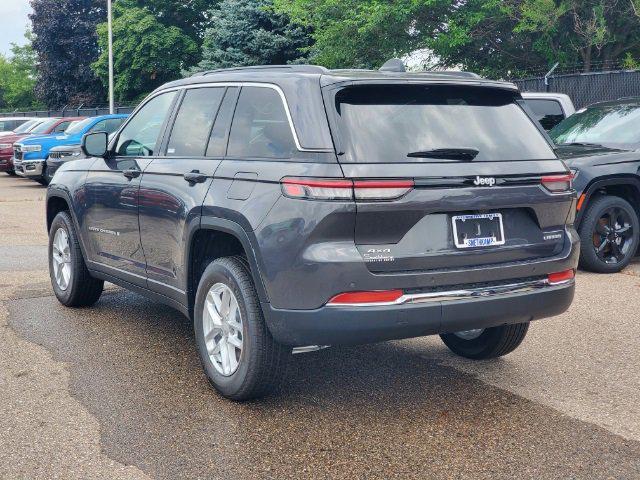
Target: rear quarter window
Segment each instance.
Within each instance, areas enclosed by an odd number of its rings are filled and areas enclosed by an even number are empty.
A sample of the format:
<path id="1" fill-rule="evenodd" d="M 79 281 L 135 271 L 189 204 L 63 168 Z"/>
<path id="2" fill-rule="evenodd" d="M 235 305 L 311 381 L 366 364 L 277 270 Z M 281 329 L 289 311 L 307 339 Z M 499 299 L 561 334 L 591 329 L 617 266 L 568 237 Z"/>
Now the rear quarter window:
<path id="1" fill-rule="evenodd" d="M 230 134 L 228 149 L 228 156 L 237 157 L 286 159 L 291 157 L 297 149 L 282 99 L 277 91 L 271 88 L 261 87 L 243 87 L 240 93 L 234 116 Z"/>

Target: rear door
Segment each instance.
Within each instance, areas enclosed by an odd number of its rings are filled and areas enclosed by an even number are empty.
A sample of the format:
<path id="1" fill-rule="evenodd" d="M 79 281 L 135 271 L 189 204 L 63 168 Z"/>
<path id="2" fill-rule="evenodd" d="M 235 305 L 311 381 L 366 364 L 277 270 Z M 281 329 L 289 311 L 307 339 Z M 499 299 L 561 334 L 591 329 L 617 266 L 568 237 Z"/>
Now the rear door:
<path id="1" fill-rule="evenodd" d="M 188 88 L 181 96 L 172 126 L 168 130 L 161 150 L 162 155 L 152 161 L 143 174 L 139 195 L 139 219 L 142 245 L 147 263 L 148 287 L 184 303 L 187 270 L 186 245 L 189 238 L 189 230 L 195 222 L 199 222 L 202 204 L 214 174 L 220 163 L 226 146 L 226 136 L 236 95 L 237 88 L 213 87 Z"/>
<path id="2" fill-rule="evenodd" d="M 346 177 L 370 180 L 409 180 L 414 186 L 401 191 L 398 199 L 383 192 L 378 200 L 374 189 L 356 190 L 357 207 L 355 241 L 370 270 L 378 272 L 455 269 L 551 256 L 561 253 L 566 239 L 565 226 L 573 201 L 573 192 L 565 191 L 567 170 L 533 123 L 516 103 L 516 92 L 481 86 L 406 85 L 355 85 L 335 90 L 329 95 L 330 115 L 340 163 Z"/>

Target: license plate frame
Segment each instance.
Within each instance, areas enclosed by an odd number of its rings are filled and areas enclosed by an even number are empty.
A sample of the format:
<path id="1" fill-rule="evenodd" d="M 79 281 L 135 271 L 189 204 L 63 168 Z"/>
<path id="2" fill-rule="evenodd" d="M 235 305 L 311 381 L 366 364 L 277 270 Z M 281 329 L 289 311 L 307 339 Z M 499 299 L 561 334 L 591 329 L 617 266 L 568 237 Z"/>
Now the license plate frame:
<path id="1" fill-rule="evenodd" d="M 506 241 L 504 231 L 503 217 L 501 213 L 495 212 L 490 213 L 457 215 L 451 217 L 454 243 L 457 249 L 482 248 L 504 245 Z M 469 225 L 476 229 L 480 234 L 469 237 L 470 230 Z M 497 227 L 497 231 L 491 229 L 489 237 L 483 233 L 483 226 L 485 230 Z M 459 228 L 462 226 L 466 228 Z"/>

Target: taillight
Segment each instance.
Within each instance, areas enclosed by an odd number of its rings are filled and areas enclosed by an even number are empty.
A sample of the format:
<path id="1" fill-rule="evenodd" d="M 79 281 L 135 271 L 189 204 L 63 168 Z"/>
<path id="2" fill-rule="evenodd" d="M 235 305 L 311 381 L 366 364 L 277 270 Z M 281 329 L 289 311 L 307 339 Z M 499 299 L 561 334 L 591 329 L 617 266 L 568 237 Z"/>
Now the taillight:
<path id="1" fill-rule="evenodd" d="M 291 198 L 325 200 L 350 200 L 354 199 L 366 201 L 389 200 L 400 198 L 412 190 L 414 186 L 413 180 L 362 180 L 340 179 L 314 179 L 286 177 L 281 180 L 282 191 L 284 195 Z"/>
<path id="2" fill-rule="evenodd" d="M 569 174 L 546 176 L 542 177 L 541 184 L 548 190 L 553 193 L 569 192 L 572 188 L 572 181 L 574 177 L 570 172 Z"/>
<path id="3" fill-rule="evenodd" d="M 374 304 L 378 303 L 382 304 L 393 303 L 404 295 L 402 290 L 385 290 L 383 291 L 364 291 L 348 292 L 337 295 L 328 302 L 328 305 L 351 305 Z"/>
<path id="4" fill-rule="evenodd" d="M 564 271 L 552 273 L 548 275 L 548 283 L 551 285 L 555 285 L 564 283 L 574 279 L 575 275 L 575 271 L 573 269 L 569 269 Z"/>
<path id="5" fill-rule="evenodd" d="M 405 195 L 414 188 L 414 184 L 413 180 L 354 180 L 354 195 L 357 200 L 390 200 L 399 198 Z"/>
<path id="6" fill-rule="evenodd" d="M 353 183 L 351 180 L 339 179 L 316 179 L 294 178 L 288 177 L 281 180 L 281 187 L 284 195 L 288 197 L 300 199 L 337 200 L 353 200 Z"/>

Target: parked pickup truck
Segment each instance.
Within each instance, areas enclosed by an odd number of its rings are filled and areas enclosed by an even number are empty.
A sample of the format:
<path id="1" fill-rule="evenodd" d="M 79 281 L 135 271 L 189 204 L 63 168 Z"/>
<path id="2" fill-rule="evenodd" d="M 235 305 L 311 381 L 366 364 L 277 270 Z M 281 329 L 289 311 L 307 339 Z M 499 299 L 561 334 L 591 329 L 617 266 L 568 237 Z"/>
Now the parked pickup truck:
<path id="1" fill-rule="evenodd" d="M 61 135 L 28 138 L 14 145 L 15 158 L 20 160 L 16 168 L 16 174 L 38 181 L 46 186 L 50 177 L 46 173 L 46 162 L 52 147 L 64 145 L 79 145 L 84 134 L 99 131 L 111 133 L 120 127 L 127 116 L 122 114 L 107 115 L 83 119 L 79 119 Z"/>

